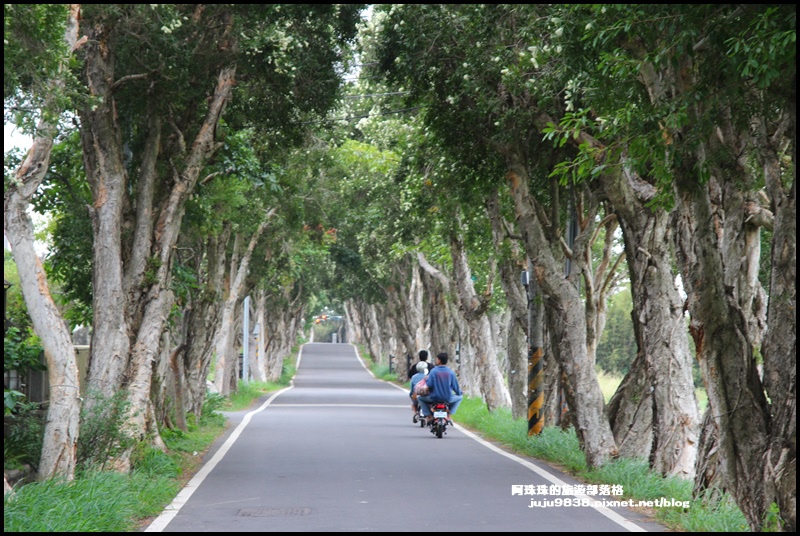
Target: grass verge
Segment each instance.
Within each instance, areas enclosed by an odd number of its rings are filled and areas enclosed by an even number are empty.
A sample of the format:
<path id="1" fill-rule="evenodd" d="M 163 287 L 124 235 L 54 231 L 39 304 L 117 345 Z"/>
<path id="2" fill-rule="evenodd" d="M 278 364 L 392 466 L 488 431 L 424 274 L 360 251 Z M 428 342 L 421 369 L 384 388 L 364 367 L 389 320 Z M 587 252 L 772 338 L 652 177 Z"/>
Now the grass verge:
<path id="1" fill-rule="evenodd" d="M 361 344 L 355 344 L 358 350 L 359 355 L 363 359 L 367 366 L 376 378 L 385 381 L 397 383 L 403 383 L 400 378 L 403 374 L 398 375 L 396 368 L 398 366 L 395 362 L 394 367 L 390 367 L 387 363 L 386 365 L 377 363 L 373 358 L 366 347 Z"/>
<path id="2" fill-rule="evenodd" d="M 204 453 L 226 428 L 226 419 L 217 410 L 237 411 L 248 407 L 263 394 L 287 386 L 294 373 L 294 358 L 286 361 L 281 379 L 276 384 L 250 382 L 231 398 L 209 397 L 202 416 L 197 422 L 190 422 L 189 431 L 163 431 L 162 436 L 167 446 L 167 453 L 150 447 L 141 447 L 134 456 L 135 469 L 128 475 L 110 472 L 83 472 L 71 483 L 54 480 L 22 486 L 11 496 L 4 497 L 4 532 L 132 532 L 161 512 L 199 467 Z M 651 472 L 645 460 L 619 459 L 595 470 L 588 469 L 574 432 L 547 427 L 540 436 L 529 438 L 524 420 L 514 420 L 509 411 L 502 409 L 490 413 L 482 400 L 466 398 L 460 407 L 456 420 L 462 425 L 520 454 L 547 461 L 588 484 L 608 484 L 621 485 L 628 499 L 654 500 L 662 497 L 679 501 L 690 501 L 690 508 L 663 507 L 651 513 L 657 520 L 676 530 L 695 532 L 740 532 L 748 530 L 744 517 L 726 494 L 714 499 L 691 500 L 691 483 L 675 478 L 664 478 Z M 358 350 L 377 378 L 405 385 L 389 367 L 376 365 L 362 346 Z"/>
<path id="3" fill-rule="evenodd" d="M 296 347 L 285 362 L 281 379 L 275 383 L 252 382 L 241 386 L 238 392 L 230 398 L 214 395 L 208 395 L 201 417 L 195 421 L 190 415 L 188 431 L 163 429 L 161 436 L 167 448 L 165 453 L 142 442 L 131 457 L 133 470 L 128 474 L 105 471 L 80 471 L 72 482 L 57 480 L 31 483 L 17 487 L 12 494 L 4 495 L 4 532 L 128 532 L 137 531 L 165 508 L 200 467 L 203 459 L 202 455 L 227 428 L 227 420 L 220 410 L 235 411 L 248 408 L 264 394 L 287 386 L 294 375 Z"/>
<path id="4" fill-rule="evenodd" d="M 503 408 L 490 413 L 481 399 L 465 398 L 459 409 L 456 421 L 486 438 L 494 441 L 520 454 L 546 461 L 587 484 L 622 486 L 624 496 L 618 498 L 648 501 L 663 498 L 681 503 L 688 502 L 690 508 L 670 507 L 654 508 L 647 513 L 663 524 L 675 530 L 693 532 L 745 532 L 749 530 L 746 520 L 730 497 L 724 494 L 712 499 L 692 499 L 692 482 L 673 477 L 665 478 L 651 471 L 645 459 L 621 459 L 613 461 L 596 470 L 588 468 L 576 435 L 573 429 L 565 431 L 554 427 L 545 428 L 540 436 L 528 437 L 526 420 L 513 418 L 510 411 Z"/>

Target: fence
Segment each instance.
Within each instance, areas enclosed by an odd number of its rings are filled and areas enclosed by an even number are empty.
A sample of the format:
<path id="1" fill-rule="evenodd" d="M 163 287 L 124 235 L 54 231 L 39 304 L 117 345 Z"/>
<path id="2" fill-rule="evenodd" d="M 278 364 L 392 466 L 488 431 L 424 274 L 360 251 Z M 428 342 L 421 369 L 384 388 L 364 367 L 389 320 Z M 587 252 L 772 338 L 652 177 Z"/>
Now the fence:
<path id="1" fill-rule="evenodd" d="M 4 372 L 4 388 L 18 391 L 24 394 L 29 402 L 47 402 L 49 398 L 49 384 L 46 370 L 21 372 L 12 370 Z M 88 368 L 89 356 L 89 345 L 75 345 L 76 354 L 79 374 L 80 388 L 81 396 L 85 395 L 85 380 Z M 40 358 L 42 363 L 45 363 L 43 353 Z"/>

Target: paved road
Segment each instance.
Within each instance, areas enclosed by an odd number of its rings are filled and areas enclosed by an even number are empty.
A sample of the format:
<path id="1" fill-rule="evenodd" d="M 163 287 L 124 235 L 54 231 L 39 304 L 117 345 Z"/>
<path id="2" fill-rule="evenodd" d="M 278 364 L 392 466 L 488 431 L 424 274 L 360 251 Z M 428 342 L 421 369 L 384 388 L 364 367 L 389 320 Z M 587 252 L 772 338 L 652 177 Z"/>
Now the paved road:
<path id="1" fill-rule="evenodd" d="M 353 346 L 346 344 L 308 344 L 303 347 L 293 386 L 267 398 L 256 410 L 230 415 L 236 426 L 209 454 L 207 463 L 170 506 L 145 531 L 184 532 L 239 532 L 262 531 L 310 532 L 368 531 L 535 531 L 546 532 L 583 531 L 665 531 L 662 526 L 646 521 L 640 514 L 624 508 L 597 508 L 586 506 L 532 507 L 532 500 L 561 500 L 581 504 L 590 498 L 564 494 L 530 495 L 531 486 L 575 485 L 575 481 L 541 463 L 507 454 L 456 425 L 442 440 L 412 422 L 407 393 L 396 386 L 374 379 L 361 362 Z"/>

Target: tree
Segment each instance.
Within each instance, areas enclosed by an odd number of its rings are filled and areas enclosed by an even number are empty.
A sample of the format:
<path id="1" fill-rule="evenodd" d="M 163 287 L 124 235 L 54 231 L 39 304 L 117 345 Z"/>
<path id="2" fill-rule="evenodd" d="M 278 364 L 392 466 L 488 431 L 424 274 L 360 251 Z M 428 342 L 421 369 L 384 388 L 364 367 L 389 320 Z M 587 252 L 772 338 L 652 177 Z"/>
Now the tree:
<path id="1" fill-rule="evenodd" d="M 633 330 L 633 324 L 631 319 L 632 301 L 629 288 L 626 283 L 609 299 L 608 320 L 597 351 L 597 363 L 604 371 L 614 374 L 623 376 L 628 373 L 637 354 L 637 345 Z"/>
<path id="2" fill-rule="evenodd" d="M 609 162 L 607 156 L 619 149 L 625 171 L 631 178 L 645 178 L 645 190 L 651 189 L 649 208 L 674 206 L 667 223 L 688 298 L 685 306 L 691 315 L 691 329 L 708 392 L 713 424 L 719 429 L 719 450 L 725 481 L 754 531 L 759 529 L 772 502 L 777 502 L 787 529 L 795 527 L 794 483 L 783 476 L 794 471 L 794 404 L 795 365 L 789 349 L 796 344 L 792 336 L 773 347 L 764 336 L 764 296 L 759 287 L 757 263 L 760 256 L 759 226 L 771 224 L 770 209 L 779 207 L 794 219 L 794 175 L 779 163 L 794 158 L 794 125 L 795 7 L 731 6 L 719 10 L 712 6 L 668 7 L 662 6 L 606 7 L 591 8 L 591 20 L 586 26 L 586 44 L 601 46 L 600 73 L 609 79 L 608 89 L 638 96 L 632 105 L 608 117 L 605 109 L 586 109 L 572 117 L 610 140 L 614 136 L 627 141 L 622 145 L 585 143 L 582 160 L 593 172 Z M 757 348 L 777 350 L 767 361 L 783 380 L 773 383 L 759 379 L 756 357 Z M 795 270 L 782 254 L 794 251 L 794 224 L 788 224 L 781 232 L 781 279 Z M 794 324 L 779 305 L 767 319 L 768 334 L 778 325 L 786 333 L 794 333 Z M 769 304 L 783 303 L 794 291 L 782 286 L 770 290 Z M 763 184 L 770 203 L 768 208 L 761 205 Z"/>
<path id="3" fill-rule="evenodd" d="M 337 85 L 337 53 L 352 34 L 359 6 L 270 5 L 249 6 L 201 5 L 94 6 L 85 13 L 82 21 L 90 40 L 84 52 L 83 78 L 92 98 L 79 111 L 85 168 L 93 194 L 94 254 L 92 358 L 89 373 L 90 388 L 104 396 L 126 386 L 130 403 L 129 433 L 137 439 L 144 439 L 147 431 L 156 433 L 149 404 L 153 365 L 157 361 L 165 323 L 173 303 L 172 283 L 175 251 L 186 206 L 208 162 L 217 151 L 226 132 L 222 114 L 230 103 L 230 120 L 242 126 L 247 118 L 259 117 L 259 135 L 269 136 L 268 143 L 295 140 L 306 114 L 314 116 L 331 104 Z"/>
<path id="4" fill-rule="evenodd" d="M 10 49 L 18 53 L 9 54 L 12 64 L 4 63 L 4 72 L 17 75 L 4 83 L 5 106 L 31 96 L 39 118 L 32 145 L 12 179 L 4 178 L 4 229 L 9 240 L 18 270 L 23 295 L 35 330 L 41 340 L 47 363 L 50 394 L 42 453 L 37 477 L 43 479 L 59 476 L 69 480 L 74 477 L 80 408 L 78 370 L 70 333 L 49 291 L 46 274 L 34 247 L 33 225 L 27 209 L 47 170 L 54 140 L 58 131 L 57 122 L 64 106 L 67 65 L 78 41 L 79 4 L 72 4 L 67 7 L 51 6 L 29 10 L 22 6 L 4 6 L 4 26 L 17 38 L 18 23 L 24 28 L 40 22 L 51 37 L 60 31 L 63 35 L 59 41 L 46 41 L 47 50 L 38 52 L 47 55 L 43 77 L 28 78 L 31 74 L 15 70 L 14 60 L 19 61 L 24 55 L 24 43 L 9 39 Z"/>
<path id="5" fill-rule="evenodd" d="M 555 151 L 546 151 L 536 138 L 536 128 L 541 122 L 541 110 L 531 92 L 511 92 L 513 88 L 505 83 L 503 65 L 516 64 L 526 35 L 515 34 L 521 20 L 540 20 L 542 7 L 487 8 L 480 6 L 461 6 L 423 5 L 386 8 L 378 52 L 379 64 L 392 80 L 408 88 L 409 102 L 422 107 L 426 126 L 436 133 L 453 158 L 463 167 L 480 169 L 487 185 L 498 182 L 505 175 L 509 176 L 520 233 L 527 255 L 533 260 L 539 285 L 548 298 L 554 324 L 550 328 L 559 362 L 570 378 L 569 403 L 576 416 L 576 428 L 591 466 L 600 465 L 616 453 L 613 437 L 603 414 L 603 400 L 595 375 L 592 356 L 587 353 L 587 330 L 590 326 L 583 314 L 585 308 L 577 283 L 585 268 L 584 257 L 564 251 L 560 226 L 565 208 L 558 201 L 558 186 L 554 181 L 549 187 L 547 178 L 555 162 Z M 585 248 L 594 232 L 593 203 L 590 194 L 584 198 L 587 210 L 576 247 Z M 533 184 L 551 198 L 549 211 L 530 193 Z M 567 282 L 562 278 L 565 254 L 571 256 L 574 268 Z M 525 29 L 535 36 L 536 30 Z"/>

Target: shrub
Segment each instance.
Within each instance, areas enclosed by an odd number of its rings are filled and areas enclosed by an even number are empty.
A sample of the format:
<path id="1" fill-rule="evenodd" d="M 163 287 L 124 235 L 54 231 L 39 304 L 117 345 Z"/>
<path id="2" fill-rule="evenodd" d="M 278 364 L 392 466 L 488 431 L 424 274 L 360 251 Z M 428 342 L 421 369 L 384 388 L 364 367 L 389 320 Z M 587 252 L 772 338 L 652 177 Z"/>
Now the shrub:
<path id="1" fill-rule="evenodd" d="M 119 391 L 108 398 L 95 393 L 92 398 L 94 402 L 90 409 L 83 409 L 81 416 L 81 428 L 77 448 L 77 466 L 84 470 L 96 467 L 102 469 L 108 461 L 135 445 L 135 441 L 126 432 L 124 426 L 130 405 L 125 391 Z"/>
<path id="2" fill-rule="evenodd" d="M 9 468 L 21 468 L 27 465 L 35 471 L 38 469 L 43 444 L 44 424 L 45 415 L 38 403 L 27 402 L 23 401 L 17 402 L 15 407 L 6 418 L 7 428 L 4 435 L 4 467 Z"/>

